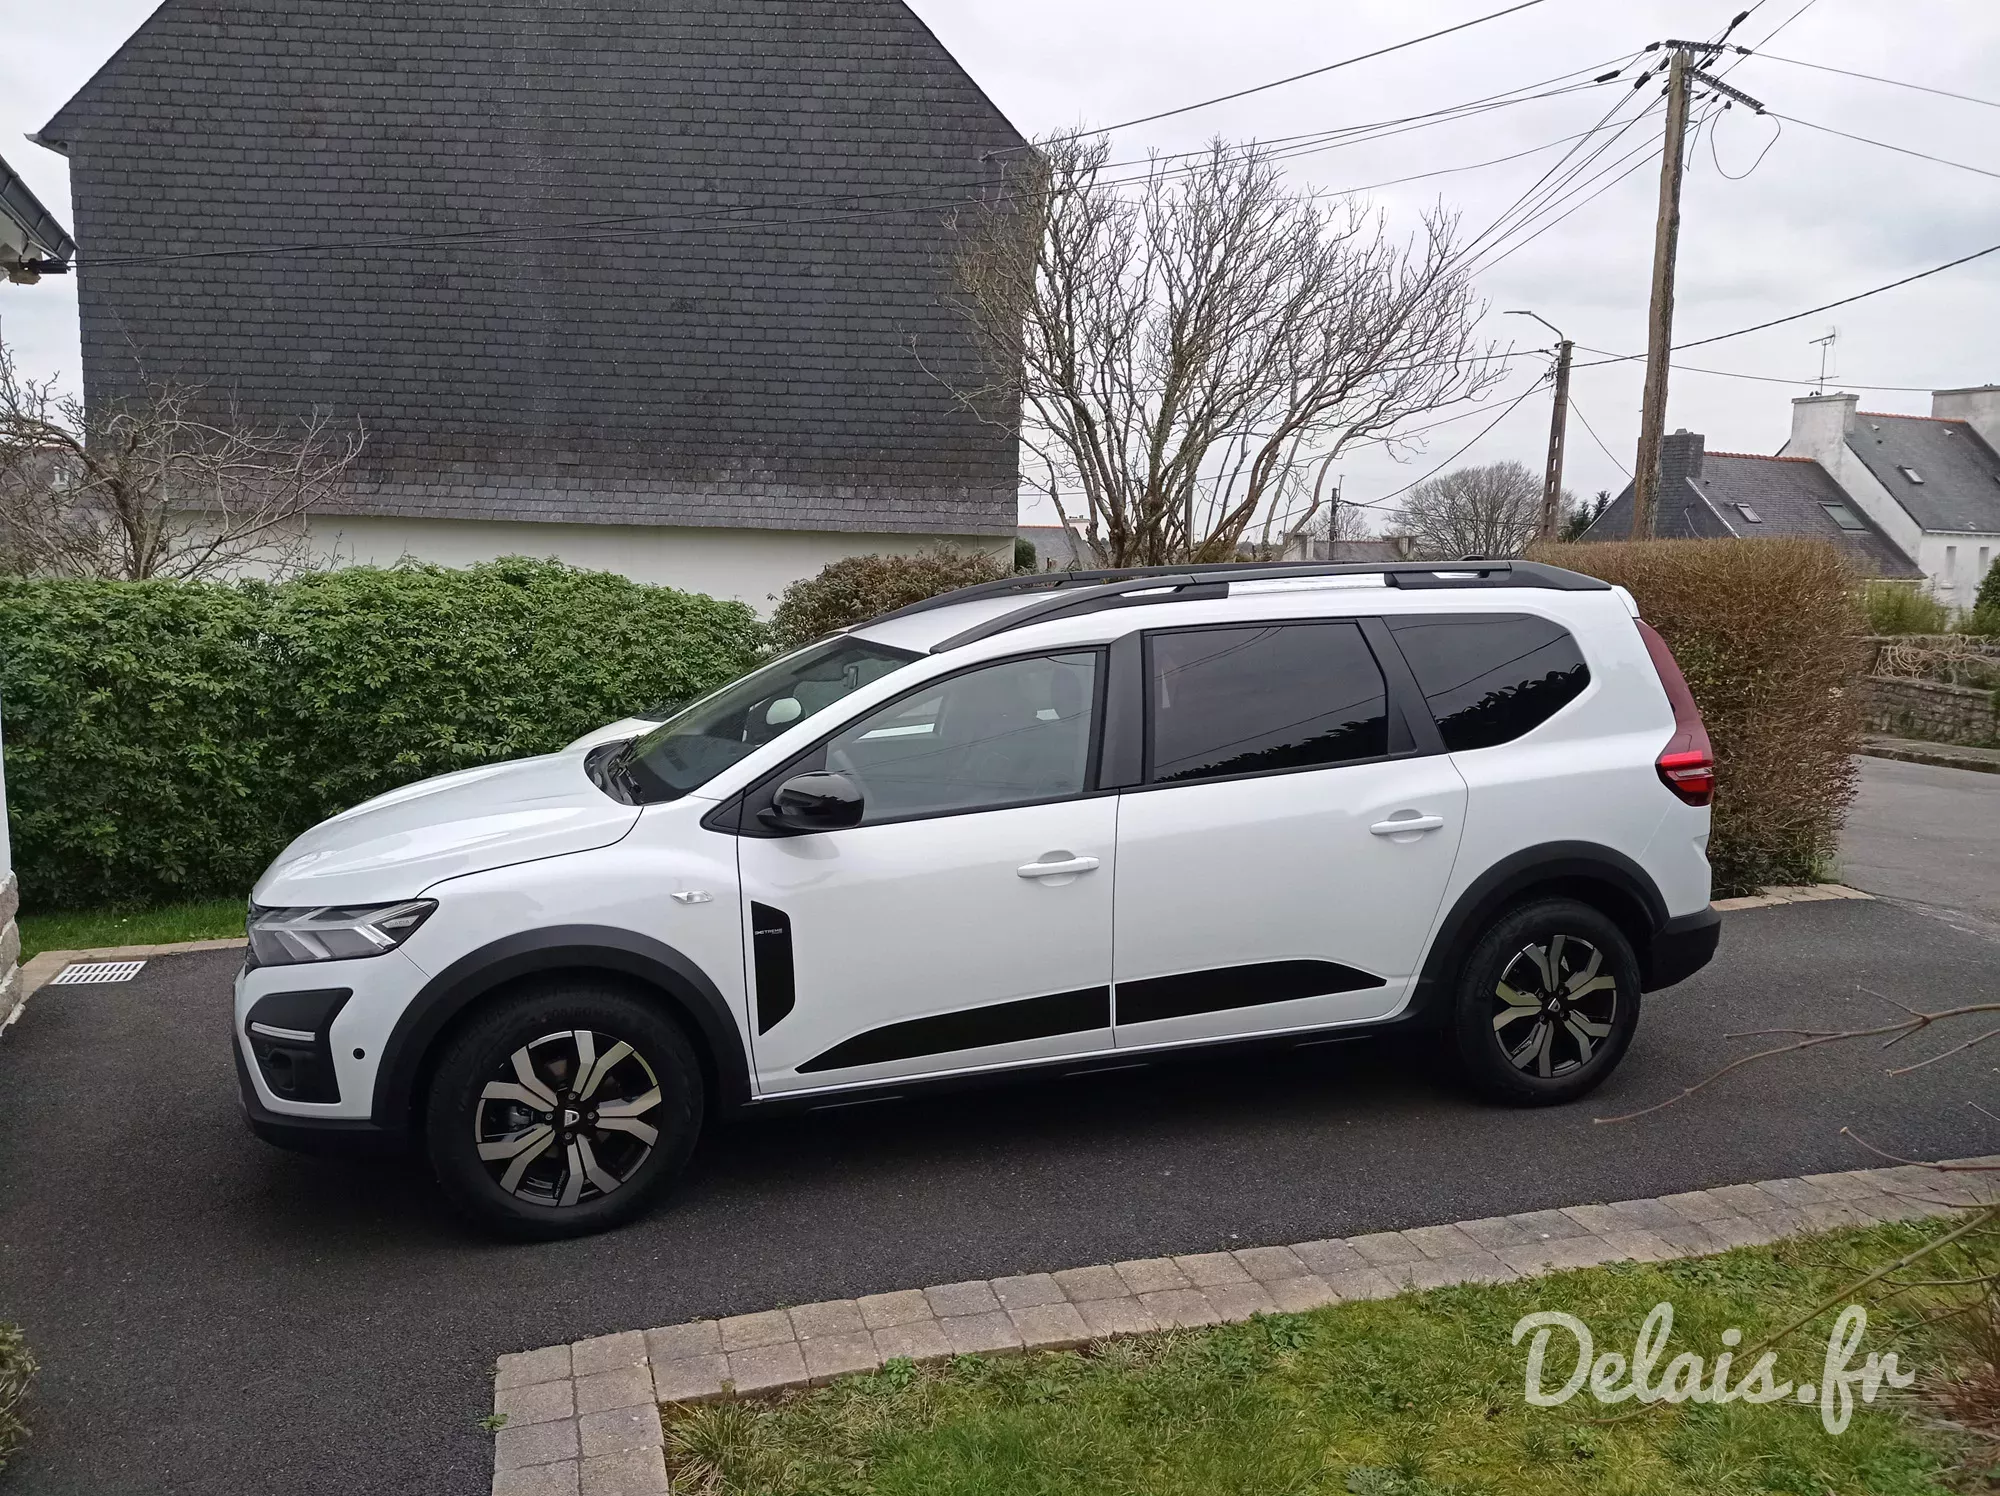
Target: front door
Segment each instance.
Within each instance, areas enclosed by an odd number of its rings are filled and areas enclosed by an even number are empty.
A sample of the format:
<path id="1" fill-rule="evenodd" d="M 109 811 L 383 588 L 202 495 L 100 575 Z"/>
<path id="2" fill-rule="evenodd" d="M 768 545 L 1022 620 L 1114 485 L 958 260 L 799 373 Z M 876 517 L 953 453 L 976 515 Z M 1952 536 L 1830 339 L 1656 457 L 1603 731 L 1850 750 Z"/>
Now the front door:
<path id="1" fill-rule="evenodd" d="M 1143 785 L 1123 795 L 1118 836 L 1114 974 L 1118 1048 L 1304 1029 L 1385 1016 L 1402 1005 L 1453 868 L 1466 802 L 1466 785 L 1445 755 L 1419 755 L 1362 629 L 1350 621 L 1308 621 L 1162 631 L 1146 639 L 1147 744 Z"/>
<path id="2" fill-rule="evenodd" d="M 750 815 L 738 840 L 757 1084 L 766 1095 L 1082 1055 L 1110 1047 L 1109 991 L 1117 797 L 1093 792 L 1094 732 L 1103 671 L 1101 651 L 1086 650 L 994 662 L 928 683 L 846 727 L 777 777 L 825 768 L 857 783 L 866 806 L 861 824 L 837 831 L 769 836 Z"/>

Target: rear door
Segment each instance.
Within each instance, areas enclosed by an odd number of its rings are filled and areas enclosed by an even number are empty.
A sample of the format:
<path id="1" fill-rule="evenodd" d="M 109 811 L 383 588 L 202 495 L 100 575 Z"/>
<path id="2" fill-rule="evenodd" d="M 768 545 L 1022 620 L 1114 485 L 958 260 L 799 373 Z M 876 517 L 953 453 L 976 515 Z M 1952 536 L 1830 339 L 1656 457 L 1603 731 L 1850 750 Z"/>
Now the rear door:
<path id="1" fill-rule="evenodd" d="M 1277 1032 L 1379 1017 L 1394 1012 L 1407 996 L 1454 864 L 1467 799 L 1464 782 L 1437 746 L 1429 718 L 1412 715 L 1414 685 L 1377 621 L 1300 620 L 1156 631 L 1143 639 L 1145 745 L 1142 784 L 1121 796 L 1114 951 L 1116 1041 L 1120 1048 Z"/>

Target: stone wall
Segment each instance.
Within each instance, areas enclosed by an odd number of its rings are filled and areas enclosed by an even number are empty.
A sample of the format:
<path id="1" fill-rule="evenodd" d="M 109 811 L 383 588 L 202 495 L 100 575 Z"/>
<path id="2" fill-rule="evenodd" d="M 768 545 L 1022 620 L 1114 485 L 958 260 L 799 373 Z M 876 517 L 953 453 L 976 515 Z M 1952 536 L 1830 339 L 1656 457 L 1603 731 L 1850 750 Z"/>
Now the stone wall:
<path id="1" fill-rule="evenodd" d="M 1870 676 L 1864 681 L 1866 725 L 1870 731 L 1927 740 L 1985 746 L 2000 742 L 2000 692 L 1958 686 L 1918 679 Z"/>

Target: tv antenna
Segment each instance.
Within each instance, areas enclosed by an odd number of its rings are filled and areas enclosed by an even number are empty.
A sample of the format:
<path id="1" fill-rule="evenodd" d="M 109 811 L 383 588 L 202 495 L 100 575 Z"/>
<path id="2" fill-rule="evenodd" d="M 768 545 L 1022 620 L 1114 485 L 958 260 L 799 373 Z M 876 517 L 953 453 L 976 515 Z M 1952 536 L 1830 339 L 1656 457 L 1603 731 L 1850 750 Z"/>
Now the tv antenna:
<path id="1" fill-rule="evenodd" d="M 1819 338 L 1810 340 L 1812 344 L 1820 348 L 1820 367 L 1817 385 L 1813 392 L 1816 396 L 1824 394 L 1829 372 L 1828 366 L 1838 335 L 1838 327 L 1830 327 L 1827 334 Z"/>

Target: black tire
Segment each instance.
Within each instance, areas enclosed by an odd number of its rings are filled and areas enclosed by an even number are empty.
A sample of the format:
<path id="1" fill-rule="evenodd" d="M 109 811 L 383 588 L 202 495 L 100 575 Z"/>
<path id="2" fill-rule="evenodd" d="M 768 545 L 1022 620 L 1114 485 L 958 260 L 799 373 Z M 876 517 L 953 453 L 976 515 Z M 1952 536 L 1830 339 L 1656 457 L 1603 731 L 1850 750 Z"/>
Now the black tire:
<path id="1" fill-rule="evenodd" d="M 1572 899 L 1550 898 L 1519 905 L 1498 917 L 1472 946 L 1461 966 L 1453 1003 L 1450 1042 L 1464 1078 L 1488 1100 L 1522 1107 L 1560 1104 L 1589 1094 L 1618 1066 L 1636 1030 L 1640 1006 L 1640 969 L 1631 945 L 1617 925 L 1600 911 Z M 1552 958 L 1557 970 L 1552 984 L 1548 968 Z"/>
<path id="2" fill-rule="evenodd" d="M 550 1240 L 598 1232 L 624 1223 L 643 1211 L 682 1169 L 698 1136 L 706 1104 L 701 1069 L 682 1028 L 656 1005 L 618 986 L 581 977 L 544 982 L 498 998 L 449 1039 L 434 1072 L 425 1105 L 424 1130 L 429 1159 L 444 1193 L 461 1212 L 495 1233 L 518 1239 Z M 482 1158 L 483 1141 L 497 1156 Z"/>

